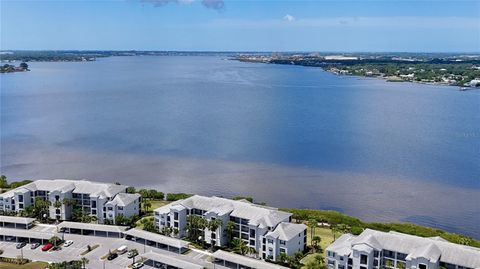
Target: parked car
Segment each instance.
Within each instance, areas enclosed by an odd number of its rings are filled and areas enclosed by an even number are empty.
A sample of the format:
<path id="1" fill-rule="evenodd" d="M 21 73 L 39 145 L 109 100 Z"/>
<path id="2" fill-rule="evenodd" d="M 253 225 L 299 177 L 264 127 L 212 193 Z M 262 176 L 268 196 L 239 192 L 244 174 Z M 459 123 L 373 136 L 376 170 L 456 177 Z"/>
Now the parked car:
<path id="1" fill-rule="evenodd" d="M 136 263 L 132 265 L 132 268 L 134 269 L 138 269 L 142 267 L 143 267 L 144 264 L 142 263 Z"/>
<path id="2" fill-rule="evenodd" d="M 25 242 L 19 242 L 18 244 L 17 242 L 16 248 L 19 249 L 24 248 L 22 247 L 26 246 L 27 243 Z"/>
<path id="3" fill-rule="evenodd" d="M 138 255 L 138 253 L 134 251 L 129 251 L 127 254 L 127 256 L 129 259 L 134 257 Z"/>
<path id="4" fill-rule="evenodd" d="M 107 258 L 108 260 L 112 260 L 118 257 L 118 254 L 116 253 L 111 253 Z"/>
<path id="5" fill-rule="evenodd" d="M 121 255 L 127 252 L 128 251 L 128 247 L 124 245 L 120 247 L 117 249 L 117 254 Z"/>
<path id="6" fill-rule="evenodd" d="M 30 247 L 32 250 L 38 248 L 40 245 L 40 243 L 32 243 L 30 246 Z"/>
<path id="7" fill-rule="evenodd" d="M 50 243 L 45 244 L 42 248 L 42 251 L 47 251 L 54 247 L 54 245 Z"/>
<path id="8" fill-rule="evenodd" d="M 68 240 L 64 242 L 66 243 L 63 244 L 64 247 L 68 247 L 73 244 L 73 241 L 72 240 Z"/>

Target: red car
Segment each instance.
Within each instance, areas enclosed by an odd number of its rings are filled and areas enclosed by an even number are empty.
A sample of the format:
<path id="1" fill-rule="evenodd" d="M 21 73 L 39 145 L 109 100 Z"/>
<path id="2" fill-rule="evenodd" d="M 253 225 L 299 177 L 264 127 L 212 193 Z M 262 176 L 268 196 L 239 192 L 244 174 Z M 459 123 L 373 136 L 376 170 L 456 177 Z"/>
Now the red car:
<path id="1" fill-rule="evenodd" d="M 45 244 L 42 248 L 42 251 L 47 251 L 51 249 L 54 245 L 50 243 Z"/>

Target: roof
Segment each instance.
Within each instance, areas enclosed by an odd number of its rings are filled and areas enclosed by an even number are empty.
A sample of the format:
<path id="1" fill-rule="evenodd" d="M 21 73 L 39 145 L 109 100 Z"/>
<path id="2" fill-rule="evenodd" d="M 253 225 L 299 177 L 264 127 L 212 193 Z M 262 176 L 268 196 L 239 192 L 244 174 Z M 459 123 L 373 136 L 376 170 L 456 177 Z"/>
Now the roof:
<path id="1" fill-rule="evenodd" d="M 350 234 L 343 234 L 336 240 L 326 248 L 327 251 L 331 251 L 336 253 L 341 256 L 348 256 L 352 253 L 351 244 L 352 240 L 356 238 L 356 237 Z"/>
<path id="2" fill-rule="evenodd" d="M 20 224 L 29 224 L 34 222 L 36 220 L 33 218 L 20 217 L 10 216 L 1 216 L 0 214 L 0 222 L 4 222 Z"/>
<path id="3" fill-rule="evenodd" d="M 271 236 L 269 237 L 277 238 L 280 240 L 288 241 L 293 238 L 297 236 L 298 236 L 299 233 L 303 233 L 307 227 L 306 225 L 302 224 L 288 223 L 285 222 L 281 223 L 276 227 L 274 231 L 267 233 L 266 236 Z"/>
<path id="4" fill-rule="evenodd" d="M 251 258 L 237 254 L 232 253 L 220 250 L 217 250 L 217 251 L 213 253 L 213 257 L 217 259 L 228 261 L 233 263 L 238 264 L 252 268 L 259 269 L 287 269 L 287 267 L 284 267 L 276 264 L 270 263 L 260 260 Z"/>
<path id="5" fill-rule="evenodd" d="M 150 260 L 157 261 L 165 264 L 183 269 L 202 269 L 205 267 L 204 266 L 196 264 L 183 260 L 179 258 L 174 254 L 163 254 L 157 253 L 150 251 L 150 252 L 140 255 Z"/>
<path id="6" fill-rule="evenodd" d="M 364 244 L 379 250 L 379 249 L 394 251 L 406 254 L 411 258 L 422 256 L 431 259 L 439 259 L 443 262 L 471 268 L 480 268 L 480 248 L 477 248 L 446 242 L 437 238 L 427 238 L 394 232 L 382 232 L 369 229 L 366 229 L 358 236 L 351 240 L 351 246 Z M 330 250 L 330 247 L 326 249 Z"/>
<path id="7" fill-rule="evenodd" d="M 194 195 L 194 196 L 174 202 L 168 205 L 156 209 L 155 211 L 160 214 L 169 212 L 169 209 L 181 206 L 191 209 L 193 208 L 202 210 L 220 215 L 230 214 L 230 216 L 249 220 L 249 224 L 262 227 L 274 227 L 279 223 L 288 219 L 293 214 L 281 211 L 276 208 L 257 205 L 244 200 L 232 200 L 215 196 L 209 197 Z"/>
<path id="8" fill-rule="evenodd" d="M 5 236 L 25 237 L 28 238 L 42 239 L 47 240 L 53 237 L 55 235 L 52 233 L 41 232 L 24 229 L 1 228 L 0 228 L 0 235 Z"/>
<path id="9" fill-rule="evenodd" d="M 108 183 L 103 183 L 84 180 L 53 179 L 41 179 L 22 186 L 16 189 L 7 192 L 1 195 L 3 197 L 7 197 L 12 194 L 16 191 L 23 189 L 30 191 L 35 191 L 39 190 L 48 191 L 56 191 L 56 190 L 65 192 L 68 191 L 73 191 L 73 193 L 87 193 L 92 196 L 96 196 L 113 197 L 118 193 L 124 191 L 128 186 Z"/>
<path id="10" fill-rule="evenodd" d="M 135 228 L 129 230 L 124 232 L 125 235 L 129 235 L 134 237 L 141 238 L 160 243 L 170 246 L 178 248 L 187 248 L 189 244 L 189 242 L 182 240 L 150 232 L 142 230 Z"/>
<path id="11" fill-rule="evenodd" d="M 121 233 L 127 230 L 129 228 L 125 226 L 108 225 L 98 224 L 86 223 L 74 222 L 64 221 L 57 225 L 57 227 L 62 228 L 80 229 L 89 230 L 101 231 L 108 232 L 112 232 Z"/>
<path id="12" fill-rule="evenodd" d="M 132 203 L 136 200 L 138 200 L 141 196 L 142 195 L 138 194 L 120 193 L 114 196 L 116 197 L 110 202 L 119 206 L 124 206 L 128 205 Z"/>

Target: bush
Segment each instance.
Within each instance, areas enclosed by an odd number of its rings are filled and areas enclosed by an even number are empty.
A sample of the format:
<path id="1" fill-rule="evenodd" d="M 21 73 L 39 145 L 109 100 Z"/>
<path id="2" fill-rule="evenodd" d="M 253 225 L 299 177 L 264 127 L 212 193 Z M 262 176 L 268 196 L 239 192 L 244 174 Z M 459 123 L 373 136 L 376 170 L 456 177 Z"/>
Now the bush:
<path id="1" fill-rule="evenodd" d="M 166 197 L 167 201 L 175 201 L 188 198 L 192 196 L 192 194 L 180 193 L 168 193 Z"/>

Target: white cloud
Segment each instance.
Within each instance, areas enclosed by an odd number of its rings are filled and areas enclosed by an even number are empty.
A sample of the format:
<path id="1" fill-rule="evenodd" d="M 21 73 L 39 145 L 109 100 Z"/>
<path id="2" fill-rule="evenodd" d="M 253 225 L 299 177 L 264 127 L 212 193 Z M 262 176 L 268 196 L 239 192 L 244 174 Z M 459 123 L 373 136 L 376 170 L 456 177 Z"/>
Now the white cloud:
<path id="1" fill-rule="evenodd" d="M 290 22 L 295 21 L 296 18 L 293 16 L 289 14 L 286 14 L 283 18 L 284 20 Z"/>

